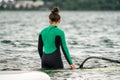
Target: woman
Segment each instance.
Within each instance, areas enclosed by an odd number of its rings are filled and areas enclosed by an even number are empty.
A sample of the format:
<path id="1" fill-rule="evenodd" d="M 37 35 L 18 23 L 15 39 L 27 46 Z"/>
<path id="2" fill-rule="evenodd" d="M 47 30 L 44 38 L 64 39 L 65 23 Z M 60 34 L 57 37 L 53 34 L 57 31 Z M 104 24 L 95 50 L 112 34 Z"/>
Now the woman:
<path id="1" fill-rule="evenodd" d="M 50 25 L 42 30 L 39 35 L 38 46 L 38 51 L 40 56 L 42 60 L 42 68 L 49 69 L 59 69 L 64 68 L 63 65 L 63 63 L 61 58 L 60 45 L 61 47 L 63 52 L 65 56 L 65 57 L 70 65 L 71 69 L 75 69 L 75 65 L 72 63 L 72 59 L 71 58 L 67 47 L 66 44 L 64 32 L 60 29 L 59 30 L 58 26 L 60 22 L 60 18 L 61 18 L 59 14 L 59 10 L 56 6 L 51 12 L 49 16 L 49 21 Z"/>

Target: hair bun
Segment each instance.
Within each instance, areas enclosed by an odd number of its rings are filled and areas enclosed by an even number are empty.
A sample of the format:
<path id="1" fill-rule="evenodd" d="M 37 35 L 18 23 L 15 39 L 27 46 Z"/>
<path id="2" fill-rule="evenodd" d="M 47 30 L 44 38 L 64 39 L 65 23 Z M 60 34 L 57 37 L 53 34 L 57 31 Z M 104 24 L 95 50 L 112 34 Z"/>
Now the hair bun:
<path id="1" fill-rule="evenodd" d="M 54 7 L 52 11 L 50 11 L 54 14 L 58 14 L 59 12 L 59 8 L 58 7 Z"/>

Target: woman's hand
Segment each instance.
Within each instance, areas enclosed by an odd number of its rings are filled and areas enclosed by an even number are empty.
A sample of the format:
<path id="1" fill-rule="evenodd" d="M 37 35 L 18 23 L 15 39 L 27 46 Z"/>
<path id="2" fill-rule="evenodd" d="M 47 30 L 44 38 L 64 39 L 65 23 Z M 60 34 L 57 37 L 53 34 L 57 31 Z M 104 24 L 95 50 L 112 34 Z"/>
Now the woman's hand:
<path id="1" fill-rule="evenodd" d="M 71 64 L 70 66 L 72 70 L 75 70 L 76 68 L 74 64 Z"/>

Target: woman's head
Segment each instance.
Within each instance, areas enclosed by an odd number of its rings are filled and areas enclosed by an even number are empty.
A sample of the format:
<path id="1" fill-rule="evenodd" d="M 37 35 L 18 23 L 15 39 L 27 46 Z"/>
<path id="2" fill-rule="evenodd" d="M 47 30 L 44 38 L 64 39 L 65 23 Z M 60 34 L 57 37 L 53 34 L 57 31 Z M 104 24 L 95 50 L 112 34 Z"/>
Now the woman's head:
<path id="1" fill-rule="evenodd" d="M 60 18 L 61 18 L 59 14 L 59 8 L 58 7 L 54 7 L 51 12 L 49 16 L 50 23 L 56 22 L 54 23 L 60 22 Z"/>

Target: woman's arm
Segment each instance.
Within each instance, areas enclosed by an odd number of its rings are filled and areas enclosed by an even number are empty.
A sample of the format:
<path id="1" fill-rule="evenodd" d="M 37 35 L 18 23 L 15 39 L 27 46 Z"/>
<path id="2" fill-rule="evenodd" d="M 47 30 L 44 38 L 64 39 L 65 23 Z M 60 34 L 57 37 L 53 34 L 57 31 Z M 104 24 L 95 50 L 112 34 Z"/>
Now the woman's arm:
<path id="1" fill-rule="evenodd" d="M 66 43 L 64 31 L 62 34 L 62 41 L 61 45 L 63 53 L 64 53 L 65 57 L 70 65 L 71 69 L 74 69 L 72 70 L 76 69 L 76 68 L 72 61 L 68 48 Z"/>
<path id="2" fill-rule="evenodd" d="M 43 36 L 39 35 L 38 44 L 38 50 L 40 57 L 41 58 L 42 58 L 43 52 L 43 44 L 42 37 Z"/>
<path id="3" fill-rule="evenodd" d="M 64 31 L 61 36 L 61 44 L 62 50 L 65 56 L 65 57 L 70 65 L 72 64 L 72 60 L 70 54 L 66 43 Z"/>

